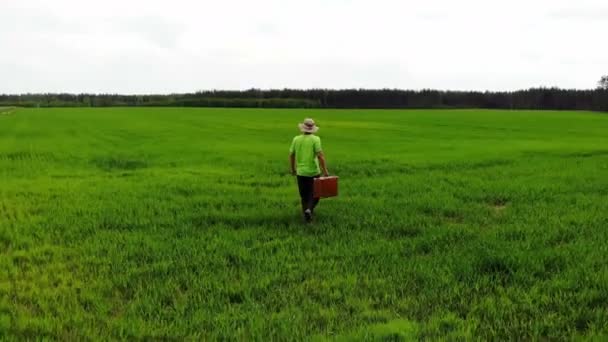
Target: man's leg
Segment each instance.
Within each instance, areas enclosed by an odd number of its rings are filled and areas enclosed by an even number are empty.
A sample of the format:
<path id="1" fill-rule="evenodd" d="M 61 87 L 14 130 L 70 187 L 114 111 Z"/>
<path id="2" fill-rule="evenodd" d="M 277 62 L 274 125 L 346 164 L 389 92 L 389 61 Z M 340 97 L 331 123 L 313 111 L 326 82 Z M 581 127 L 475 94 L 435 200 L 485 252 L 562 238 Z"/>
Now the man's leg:
<path id="1" fill-rule="evenodd" d="M 312 218 L 312 211 L 314 200 L 313 196 L 314 196 L 313 190 L 314 182 L 314 178 L 312 177 L 298 176 L 298 184 L 300 193 L 303 212 L 304 218 L 306 222 L 310 222 Z"/>
<path id="2" fill-rule="evenodd" d="M 314 198 L 313 200 L 312 211 L 314 211 L 320 200 L 320 198 Z"/>
<path id="3" fill-rule="evenodd" d="M 314 210 L 318 204 L 320 200 L 320 198 L 314 198 L 314 178 L 318 178 L 321 176 L 319 175 L 318 175 L 313 178 L 313 189 L 312 187 L 313 196 L 312 209 L 310 210 L 314 211 Z"/>
<path id="4" fill-rule="evenodd" d="M 312 211 L 314 208 L 314 178 L 312 177 L 305 177 L 305 187 L 306 205 L 306 209 L 310 209 Z"/>
<path id="5" fill-rule="evenodd" d="M 298 187 L 299 193 L 301 200 L 302 212 L 304 212 L 307 208 L 308 201 L 307 196 L 306 182 L 305 178 L 308 178 L 301 176 L 297 176 Z"/>

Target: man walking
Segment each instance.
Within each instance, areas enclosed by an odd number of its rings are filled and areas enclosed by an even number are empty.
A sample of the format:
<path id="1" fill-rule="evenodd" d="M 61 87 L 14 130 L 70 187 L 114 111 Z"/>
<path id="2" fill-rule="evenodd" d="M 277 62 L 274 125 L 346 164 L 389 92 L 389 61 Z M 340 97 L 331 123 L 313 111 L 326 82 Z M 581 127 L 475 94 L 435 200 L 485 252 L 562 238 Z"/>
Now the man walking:
<path id="1" fill-rule="evenodd" d="M 303 123 L 299 124 L 299 129 L 303 134 L 295 137 L 292 142 L 289 152 L 289 156 L 292 175 L 297 175 L 298 185 L 304 219 L 307 222 L 311 222 L 314 210 L 319 201 L 319 198 L 314 198 L 314 179 L 320 176 L 322 170 L 324 176 L 328 176 L 325 159 L 322 151 L 321 140 L 318 136 L 314 135 L 319 129 L 315 124 L 314 119 L 306 118 Z"/>

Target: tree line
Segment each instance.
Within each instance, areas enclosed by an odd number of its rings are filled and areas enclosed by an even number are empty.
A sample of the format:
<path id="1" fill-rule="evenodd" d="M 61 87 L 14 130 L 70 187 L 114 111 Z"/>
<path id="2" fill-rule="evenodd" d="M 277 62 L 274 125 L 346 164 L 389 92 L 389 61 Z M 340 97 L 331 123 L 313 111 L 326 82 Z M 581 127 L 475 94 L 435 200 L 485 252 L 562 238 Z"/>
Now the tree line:
<path id="1" fill-rule="evenodd" d="M 204 107 L 242 107 L 265 108 L 331 108 L 366 109 L 383 108 L 390 109 L 413 108 L 474 108 L 507 109 L 564 110 L 577 110 L 608 111 L 608 87 L 600 87 L 596 89 L 584 90 L 552 88 L 534 88 L 510 92 L 490 91 L 451 91 L 429 90 L 369 89 L 343 89 L 339 90 L 325 89 L 286 89 L 268 90 L 252 89 L 240 91 L 230 91 L 218 90 L 179 94 L 155 95 L 85 94 L 58 94 L 54 93 L 40 94 L 22 94 L 18 95 L 0 94 L 0 106 L 43 107 L 86 107 L 137 106 Z"/>

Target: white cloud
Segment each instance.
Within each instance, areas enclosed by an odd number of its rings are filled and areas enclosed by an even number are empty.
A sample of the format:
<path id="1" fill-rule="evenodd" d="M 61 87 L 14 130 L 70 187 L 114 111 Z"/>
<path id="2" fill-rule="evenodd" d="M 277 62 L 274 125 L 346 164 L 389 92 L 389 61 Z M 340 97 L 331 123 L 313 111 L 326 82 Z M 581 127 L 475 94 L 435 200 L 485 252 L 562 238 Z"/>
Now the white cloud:
<path id="1" fill-rule="evenodd" d="M 179 92 L 217 88 L 244 89 L 253 87 L 270 88 L 295 87 L 366 88 L 513 89 L 535 86 L 558 86 L 572 88 L 592 88 L 601 75 L 608 73 L 608 47 L 604 42 L 608 27 L 608 5 L 600 0 L 520 0 L 504 1 L 460 0 L 401 0 L 319 0 L 297 1 L 292 0 L 160 1 L 130 1 L 12 0 L 0 2 L 0 92 L 97 92 L 152 93 Z"/>

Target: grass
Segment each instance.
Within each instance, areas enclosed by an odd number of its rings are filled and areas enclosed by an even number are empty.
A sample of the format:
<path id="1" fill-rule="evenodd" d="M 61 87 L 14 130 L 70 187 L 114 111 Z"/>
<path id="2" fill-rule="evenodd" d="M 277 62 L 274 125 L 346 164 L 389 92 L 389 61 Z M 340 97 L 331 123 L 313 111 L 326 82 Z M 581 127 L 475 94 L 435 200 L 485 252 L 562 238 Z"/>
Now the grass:
<path id="1" fill-rule="evenodd" d="M 20 109 L 0 119 L 0 339 L 127 339 L 348 340 L 475 339 L 492 340 L 608 338 L 608 200 L 608 116 L 593 113 L 468 110 L 387 111 L 115 108 L 111 109 Z M 317 119 L 331 173 L 341 175 L 341 197 L 322 201 L 315 224 L 301 225 L 295 181 L 288 173 L 287 150 L 298 122 L 308 115 Z"/>
<path id="2" fill-rule="evenodd" d="M 16 109 L 15 107 L 1 107 L 0 105 L 0 115 L 8 115 L 13 113 Z"/>

